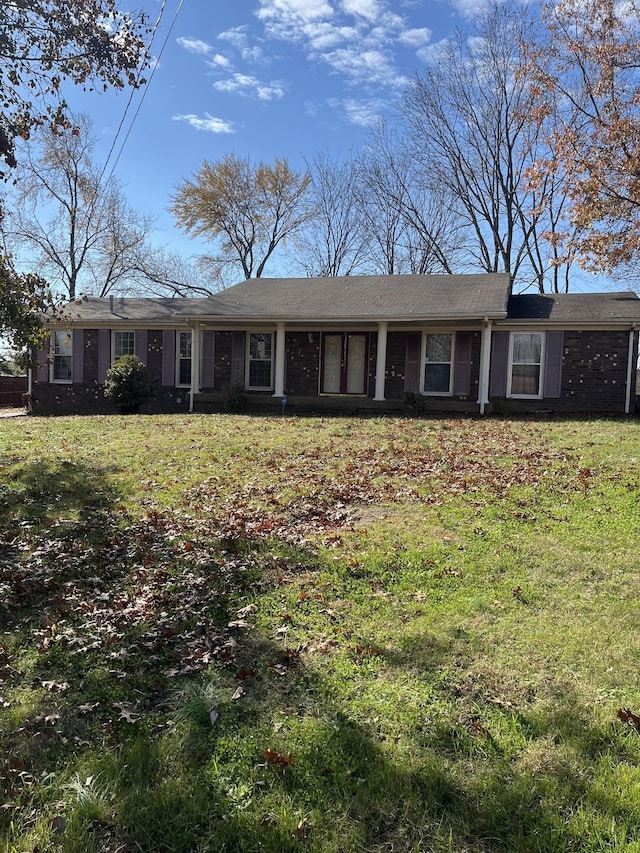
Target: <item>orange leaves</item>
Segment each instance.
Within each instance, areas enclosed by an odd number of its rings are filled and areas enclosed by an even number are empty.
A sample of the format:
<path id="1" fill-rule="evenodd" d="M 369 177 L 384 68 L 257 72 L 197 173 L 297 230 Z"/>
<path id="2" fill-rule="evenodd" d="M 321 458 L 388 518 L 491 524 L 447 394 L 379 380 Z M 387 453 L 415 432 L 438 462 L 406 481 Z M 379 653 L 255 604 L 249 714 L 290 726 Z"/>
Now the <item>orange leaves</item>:
<path id="1" fill-rule="evenodd" d="M 283 755 L 272 749 L 266 749 L 261 752 L 261 755 L 268 761 L 266 763 L 283 766 L 291 766 L 293 762 L 293 758 L 291 754 L 287 756 Z"/>
<path id="2" fill-rule="evenodd" d="M 640 731 L 640 716 L 635 714 L 626 708 L 619 708 L 617 711 L 617 718 L 635 729 Z"/>

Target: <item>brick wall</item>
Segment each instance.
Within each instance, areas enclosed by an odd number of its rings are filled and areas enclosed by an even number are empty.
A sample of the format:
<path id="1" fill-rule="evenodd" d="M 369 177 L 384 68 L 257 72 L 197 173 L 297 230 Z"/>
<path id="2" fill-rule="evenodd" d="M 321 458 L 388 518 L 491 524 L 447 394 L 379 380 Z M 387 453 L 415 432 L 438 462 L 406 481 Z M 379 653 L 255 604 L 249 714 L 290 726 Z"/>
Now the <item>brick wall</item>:
<path id="1" fill-rule="evenodd" d="M 590 413 L 595 412 L 623 413 L 625 406 L 629 336 L 627 331 L 564 331 L 561 394 L 560 399 L 524 400 L 492 399 L 493 410 L 499 412 L 541 411 Z M 631 394 L 631 408 L 633 412 L 635 394 L 635 382 Z M 635 365 L 637 357 L 637 346 L 632 359 Z"/>
<path id="2" fill-rule="evenodd" d="M 319 384 L 320 342 L 320 334 L 316 332 L 312 333 L 299 331 L 286 333 L 286 368 L 285 385 L 287 394 L 303 396 L 314 396 L 318 394 Z"/>

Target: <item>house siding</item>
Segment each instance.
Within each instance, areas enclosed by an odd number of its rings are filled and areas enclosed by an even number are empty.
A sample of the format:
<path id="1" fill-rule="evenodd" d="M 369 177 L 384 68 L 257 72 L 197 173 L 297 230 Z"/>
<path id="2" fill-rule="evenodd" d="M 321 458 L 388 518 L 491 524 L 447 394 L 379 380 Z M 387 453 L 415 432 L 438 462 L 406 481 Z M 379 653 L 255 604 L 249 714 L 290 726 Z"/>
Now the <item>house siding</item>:
<path id="1" fill-rule="evenodd" d="M 554 371 L 545 366 L 545 387 L 548 395 L 542 399 L 506 399 L 504 383 L 496 382 L 498 358 L 492 364 L 490 410 L 497 413 L 540 412 L 598 412 L 623 413 L 627 395 L 627 359 L 629 344 L 629 331 L 565 331 L 547 332 L 548 341 L 554 340 Z M 49 383 L 49 367 L 34 371 L 32 394 L 33 413 L 111 413 L 116 410 L 105 397 L 103 383 L 109 350 L 110 332 L 106 329 L 83 329 L 73 343 L 83 348 L 76 358 L 72 383 Z M 286 331 L 285 361 L 285 391 L 300 409 L 331 407 L 357 410 L 362 404 L 363 396 L 319 397 L 321 332 Z M 169 353 L 167 334 L 175 335 L 174 331 L 150 329 L 136 338 L 140 343 L 146 339 L 146 346 L 141 354 L 158 389 L 156 397 L 144 405 L 143 412 L 181 412 L 189 409 L 189 391 L 162 383 L 175 376 L 175 348 Z M 218 404 L 234 383 L 234 376 L 244 373 L 245 331 L 210 331 L 205 349 L 213 363 L 213 374 L 209 366 L 203 372 L 202 392 L 212 392 Z M 467 394 L 424 397 L 429 411 L 442 412 L 458 410 L 477 411 L 481 341 L 480 330 L 457 332 L 465 337 L 464 358 L 455 362 L 454 389 L 469 389 Z M 401 408 L 406 393 L 408 342 L 420 332 L 395 330 L 388 332 L 385 374 L 385 396 L 391 410 Z M 371 331 L 368 340 L 366 404 L 371 404 L 375 391 L 375 375 L 378 335 Z M 494 357 L 499 343 L 509 332 L 503 329 L 494 333 Z M 272 397 L 273 391 L 247 392 L 250 399 Z M 630 397 L 632 412 L 635 404 L 635 370 Z M 636 333 L 633 358 L 636 362 L 638 341 Z M 464 382 L 456 374 L 458 369 L 464 370 Z M 501 370 L 506 374 L 506 363 Z"/>
<path id="2" fill-rule="evenodd" d="M 626 398 L 627 362 L 629 335 L 627 331 L 604 331 L 565 331 L 563 336 L 562 357 L 562 371 L 560 379 L 560 395 L 556 397 L 544 397 L 540 399 L 508 399 L 502 396 L 491 396 L 492 410 L 499 413 L 533 412 L 537 411 L 566 412 L 599 412 L 624 413 Z M 631 405 L 633 410 L 635 392 L 635 379 L 632 371 Z M 637 358 L 637 334 L 632 358 L 635 365 Z"/>
<path id="3" fill-rule="evenodd" d="M 101 374 L 107 369 L 104 363 L 105 341 L 109 330 L 81 329 L 82 343 L 82 363 L 83 373 L 81 380 L 68 383 L 50 383 L 43 373 L 38 372 L 32 387 L 31 403 L 34 414 L 113 414 L 116 410 L 111 401 L 104 396 L 104 383 L 99 381 Z M 140 348 L 139 354 L 146 363 L 152 380 L 157 384 L 157 395 L 141 407 L 142 413 L 178 412 L 188 410 L 189 396 L 185 389 L 161 388 L 162 368 L 163 334 L 161 330 L 145 330 L 143 335 L 137 336 L 137 340 L 146 340 L 144 348 Z"/>

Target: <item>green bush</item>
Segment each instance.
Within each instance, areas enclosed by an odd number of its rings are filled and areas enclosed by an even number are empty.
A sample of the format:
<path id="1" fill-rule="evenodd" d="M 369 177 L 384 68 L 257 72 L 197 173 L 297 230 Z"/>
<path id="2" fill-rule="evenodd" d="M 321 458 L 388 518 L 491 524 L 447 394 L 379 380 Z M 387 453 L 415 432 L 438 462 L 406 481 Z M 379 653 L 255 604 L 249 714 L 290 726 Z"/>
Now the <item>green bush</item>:
<path id="1" fill-rule="evenodd" d="M 118 411 L 123 414 L 136 413 L 144 401 L 154 396 L 154 386 L 150 379 L 146 366 L 134 355 L 126 355 L 118 359 L 107 372 L 105 387 L 105 396 L 112 400 Z"/>
<path id="2" fill-rule="evenodd" d="M 224 411 L 228 413 L 239 414 L 246 411 L 248 402 L 243 383 L 236 383 L 227 390 L 223 402 Z"/>

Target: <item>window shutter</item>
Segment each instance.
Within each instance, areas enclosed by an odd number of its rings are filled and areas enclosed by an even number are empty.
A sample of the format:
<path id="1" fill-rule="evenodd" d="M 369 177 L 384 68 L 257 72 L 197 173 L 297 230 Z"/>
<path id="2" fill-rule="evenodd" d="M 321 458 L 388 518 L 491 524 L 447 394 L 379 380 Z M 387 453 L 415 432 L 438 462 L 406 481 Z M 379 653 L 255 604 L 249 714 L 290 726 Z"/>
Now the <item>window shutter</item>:
<path id="1" fill-rule="evenodd" d="M 509 333 L 505 331 L 495 331 L 492 336 L 490 378 L 490 383 L 489 392 L 490 396 L 501 397 L 506 397 L 508 360 Z"/>
<path id="2" fill-rule="evenodd" d="M 470 395 L 471 378 L 471 349 L 472 337 L 471 332 L 456 332 L 455 339 L 454 368 L 453 391 L 453 395 L 464 396 Z"/>
<path id="3" fill-rule="evenodd" d="M 231 384 L 244 383 L 245 373 L 245 332 L 232 332 L 231 376 Z"/>
<path id="4" fill-rule="evenodd" d="M 173 387 L 175 384 L 175 360 L 176 332 L 173 330 L 164 330 L 162 342 L 162 385 L 165 387 Z"/>
<path id="5" fill-rule="evenodd" d="M 84 339 L 85 337 L 84 330 L 78 329 L 72 330 L 72 383 L 82 383 L 84 380 Z"/>
<path id="6" fill-rule="evenodd" d="M 147 364 L 148 329 L 135 330 L 135 340 L 134 344 L 135 350 L 135 354 L 143 364 Z"/>
<path id="7" fill-rule="evenodd" d="M 405 369 L 405 374 L 404 389 L 405 393 L 416 393 L 420 391 L 421 385 L 421 366 L 420 362 L 422 339 L 422 334 L 419 332 L 408 332 L 406 338 Z"/>
<path id="8" fill-rule="evenodd" d="M 548 331 L 546 334 L 546 347 L 543 398 L 560 398 L 562 389 L 563 336 L 563 331 Z"/>
<path id="9" fill-rule="evenodd" d="M 36 372 L 36 381 L 39 383 L 45 383 L 49 382 L 50 368 L 48 361 L 48 349 L 43 350 L 38 350 L 36 354 L 36 358 L 38 365 Z"/>
<path id="10" fill-rule="evenodd" d="M 106 373 L 110 366 L 110 346 L 111 334 L 109 329 L 100 329 L 98 332 L 98 384 L 104 384 L 106 379 Z"/>
<path id="11" fill-rule="evenodd" d="M 202 333 L 202 365 L 201 386 L 208 388 L 214 387 L 214 332 L 211 330 L 207 330 Z"/>

